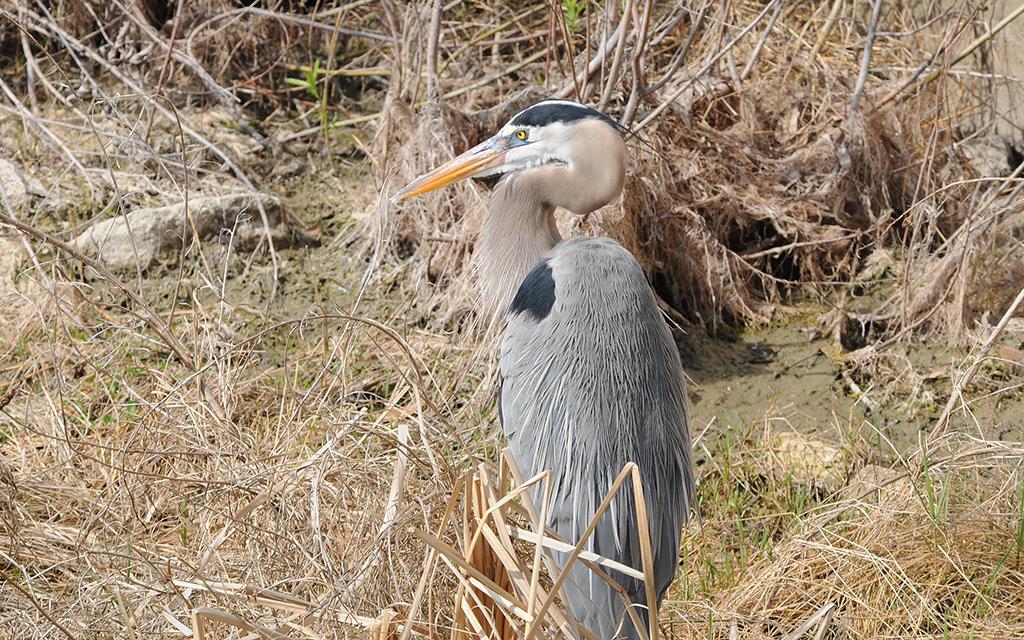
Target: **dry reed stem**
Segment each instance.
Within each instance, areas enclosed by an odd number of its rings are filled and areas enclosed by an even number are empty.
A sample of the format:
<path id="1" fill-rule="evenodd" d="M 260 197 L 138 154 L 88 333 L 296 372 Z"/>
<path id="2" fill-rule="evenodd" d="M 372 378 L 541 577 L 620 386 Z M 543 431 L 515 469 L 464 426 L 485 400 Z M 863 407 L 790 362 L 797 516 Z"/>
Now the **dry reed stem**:
<path id="1" fill-rule="evenodd" d="M 465 548 L 461 556 L 451 547 L 436 537 L 419 532 L 416 536 L 430 546 L 460 578 L 455 625 L 461 632 L 504 637 L 515 627 L 517 636 L 530 638 L 550 624 L 570 638 L 585 630 L 576 629 L 569 612 L 556 606 L 556 598 L 574 562 L 586 560 L 589 567 L 603 566 L 616 570 L 620 567 L 618 563 L 583 550 L 601 517 L 628 479 L 635 495 L 639 532 L 648 542 L 641 549 L 644 566 L 642 572 L 623 567 L 626 575 L 637 576 L 645 582 L 650 602 L 656 602 L 653 586 L 653 560 L 642 490 L 636 465 L 627 465 L 614 482 L 579 541 L 572 545 L 546 540 L 546 536 L 508 524 L 505 512 L 516 499 L 531 500 L 525 492 L 534 485 L 546 486 L 544 474 L 519 485 L 492 485 L 487 468 L 481 465 L 464 486 L 463 536 Z M 558 549 L 570 552 L 567 561 L 553 576 L 550 589 L 540 588 L 541 548 Z M 532 542 L 536 545 L 532 554 L 523 556 L 512 540 Z M 657 617 L 651 616 L 651 628 L 645 631 L 655 638 L 658 634 Z M 513 624 L 509 614 L 526 622 L 525 630 Z M 630 606 L 626 610 L 639 629 L 639 618 Z M 508 480 L 514 480 L 519 473 L 509 466 Z M 546 499 L 540 508 L 539 514 L 546 513 Z M 534 528 L 541 521 L 531 516 Z M 602 579 L 615 583 L 598 570 Z M 549 615 L 551 623 L 544 622 Z"/>
<path id="2" fill-rule="evenodd" d="M 1024 300 L 1024 288 L 1022 288 L 977 352 L 971 355 L 971 363 L 967 370 L 959 377 L 954 384 L 948 400 L 938 420 L 929 434 L 929 439 L 943 435 L 947 427 L 949 419 L 958 403 L 966 404 L 963 394 L 965 389 L 969 384 L 988 355 L 997 339 L 1002 335 L 1011 319 Z"/>

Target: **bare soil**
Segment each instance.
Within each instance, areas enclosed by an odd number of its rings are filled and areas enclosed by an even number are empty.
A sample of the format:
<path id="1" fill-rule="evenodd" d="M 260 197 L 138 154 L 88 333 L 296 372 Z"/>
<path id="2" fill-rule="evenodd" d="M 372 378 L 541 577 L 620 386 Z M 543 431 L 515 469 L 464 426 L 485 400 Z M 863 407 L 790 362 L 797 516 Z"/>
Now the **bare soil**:
<path id="1" fill-rule="evenodd" d="M 827 299 L 798 302 L 775 323 L 754 329 L 726 325 L 713 335 L 698 325 L 674 328 L 690 386 L 693 434 L 713 449 L 761 432 L 773 421 L 785 421 L 788 429 L 828 441 L 842 442 L 867 435 L 878 447 L 871 455 L 884 463 L 919 446 L 942 408 L 938 403 L 951 390 L 950 378 L 969 353 L 928 338 L 917 339 L 905 349 L 897 348 L 899 367 L 866 372 L 829 336 L 823 336 L 819 319 L 829 309 Z M 270 325 L 318 313 L 350 309 L 367 266 L 361 245 L 364 222 L 376 198 L 368 163 L 359 159 L 337 163 L 311 162 L 299 171 L 273 184 L 274 193 L 284 198 L 289 211 L 321 246 L 281 250 L 280 275 L 271 303 L 270 264 L 266 254 L 229 259 L 224 296 L 233 310 L 246 316 L 245 326 L 254 334 Z M 1019 364 L 990 367 L 972 388 L 972 415 L 957 413 L 950 425 L 982 439 L 1013 441 L 1024 440 L 1024 391 L 1007 381 L 1020 373 Z M 430 324 L 413 302 L 380 291 L 368 291 L 360 305 L 364 314 L 393 319 L 409 328 Z M 143 286 L 157 310 L 168 305 L 180 272 L 174 264 L 150 271 Z M 286 357 L 270 335 L 259 346 L 271 363 Z M 1014 350 L 1024 344 L 1023 334 L 1008 332 L 999 344 Z M 204 250 L 213 261 L 226 259 L 226 248 L 210 245 Z M 187 295 L 197 282 L 186 278 L 178 296 Z M 492 407 L 480 407 L 490 416 Z"/>
<path id="2" fill-rule="evenodd" d="M 942 409 L 936 402 L 950 392 L 950 375 L 969 354 L 934 341 L 916 342 L 906 354 L 906 362 L 923 377 L 916 386 L 908 380 L 881 375 L 861 381 L 862 372 L 853 370 L 833 341 L 820 335 L 816 323 L 807 320 L 823 310 L 804 304 L 805 312 L 788 321 L 761 328 L 740 331 L 733 336 L 711 337 L 698 328 L 678 339 L 686 370 L 693 383 L 690 390 L 695 434 L 707 429 L 710 434 L 734 433 L 737 437 L 762 428 L 773 417 L 786 420 L 796 431 L 832 440 L 847 440 L 853 431 L 876 434 L 867 438 L 877 443 L 876 455 L 885 460 L 918 447 Z M 1024 394 L 1006 386 L 1005 378 L 1014 372 L 991 370 L 987 380 L 978 384 L 978 389 L 992 389 L 993 395 L 977 393 L 971 405 L 973 416 L 958 414 L 951 422 L 952 427 L 983 439 L 1019 442 L 1024 436 Z M 1020 345 L 1021 334 L 1008 336 L 1003 343 Z"/>

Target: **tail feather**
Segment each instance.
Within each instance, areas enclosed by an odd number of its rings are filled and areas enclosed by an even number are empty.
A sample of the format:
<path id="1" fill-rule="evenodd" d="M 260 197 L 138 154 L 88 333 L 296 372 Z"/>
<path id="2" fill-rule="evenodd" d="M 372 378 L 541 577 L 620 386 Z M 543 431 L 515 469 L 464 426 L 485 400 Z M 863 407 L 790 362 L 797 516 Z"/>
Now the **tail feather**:
<path id="1" fill-rule="evenodd" d="M 647 637 L 646 633 L 639 632 L 627 610 L 622 593 L 607 583 L 604 579 L 592 572 L 585 564 L 577 562 L 573 566 L 564 587 L 570 610 L 578 622 L 601 640 L 625 639 L 636 640 Z M 640 623 L 645 630 L 649 627 L 649 618 L 642 586 L 638 591 L 627 591 L 626 595 L 632 603 Z"/>

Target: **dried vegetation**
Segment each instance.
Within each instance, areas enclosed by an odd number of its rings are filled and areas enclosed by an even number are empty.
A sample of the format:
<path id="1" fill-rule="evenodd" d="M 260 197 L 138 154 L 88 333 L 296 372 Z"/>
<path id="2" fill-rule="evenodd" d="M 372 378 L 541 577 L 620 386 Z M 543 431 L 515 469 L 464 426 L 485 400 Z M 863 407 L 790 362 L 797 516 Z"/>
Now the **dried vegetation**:
<path id="1" fill-rule="evenodd" d="M 995 79 L 971 52 L 993 43 L 980 6 L 966 3 L 926 14 L 878 3 L 576 1 L 508 7 L 479 2 L 160 2 L 50 2 L 0 0 L 0 148 L 27 174 L 0 185 L 0 633 L 8 637 L 447 637 L 452 630 L 555 633 L 564 617 L 557 601 L 530 627 L 553 577 L 540 570 L 523 506 L 505 497 L 514 483 L 498 471 L 490 344 L 474 327 L 473 243 L 486 195 L 480 185 L 464 184 L 393 211 L 374 197 L 479 140 L 525 104 L 542 96 L 577 97 L 631 126 L 635 160 L 622 199 L 585 220 L 561 219 L 563 228 L 615 236 L 637 255 L 676 321 L 709 326 L 775 321 L 798 300 L 813 299 L 855 377 L 890 366 L 905 343 L 923 336 L 975 347 L 962 370 L 952 370 L 950 397 L 918 451 L 881 453 L 871 425 L 837 424 L 836 487 L 805 481 L 787 465 L 773 415 L 754 433 L 702 442 L 702 523 L 686 533 L 679 577 L 662 615 L 663 631 L 682 638 L 1012 637 L 1024 635 L 1024 449 L 944 432 L 999 335 L 1018 330 L 1024 260 L 1021 165 L 981 172 L 964 151 L 1002 116 L 983 110 Z M 91 223 L 137 208 L 232 190 L 269 190 L 281 186 L 286 206 L 325 243 L 321 249 L 274 250 L 272 233 L 252 255 L 235 252 L 230 243 L 182 243 L 175 263 L 114 274 L 67 243 Z M 347 188 L 343 202 L 323 199 L 334 188 Z"/>

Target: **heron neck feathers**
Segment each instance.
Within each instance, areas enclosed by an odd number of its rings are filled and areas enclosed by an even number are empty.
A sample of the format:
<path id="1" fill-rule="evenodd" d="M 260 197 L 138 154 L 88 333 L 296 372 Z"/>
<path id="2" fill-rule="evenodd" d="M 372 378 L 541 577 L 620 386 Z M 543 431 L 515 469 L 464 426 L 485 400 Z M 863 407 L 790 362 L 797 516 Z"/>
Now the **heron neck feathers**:
<path id="1" fill-rule="evenodd" d="M 504 313 L 523 280 L 533 267 L 562 240 L 555 223 L 554 212 L 558 206 L 578 215 L 590 213 L 614 200 L 622 191 L 625 173 L 626 147 L 621 135 L 610 126 L 597 120 L 579 123 L 559 162 L 539 166 L 509 174 L 501 179 L 492 194 L 489 210 L 481 231 L 481 265 L 484 298 L 488 309 L 499 314 Z"/>
<path id="2" fill-rule="evenodd" d="M 521 174 L 511 174 L 500 180 L 492 194 L 488 213 L 481 228 L 480 245 L 482 288 L 486 307 L 496 314 L 504 313 L 526 275 L 544 256 L 562 240 L 554 220 L 554 206 L 544 201 L 529 183 L 525 172 Z"/>

